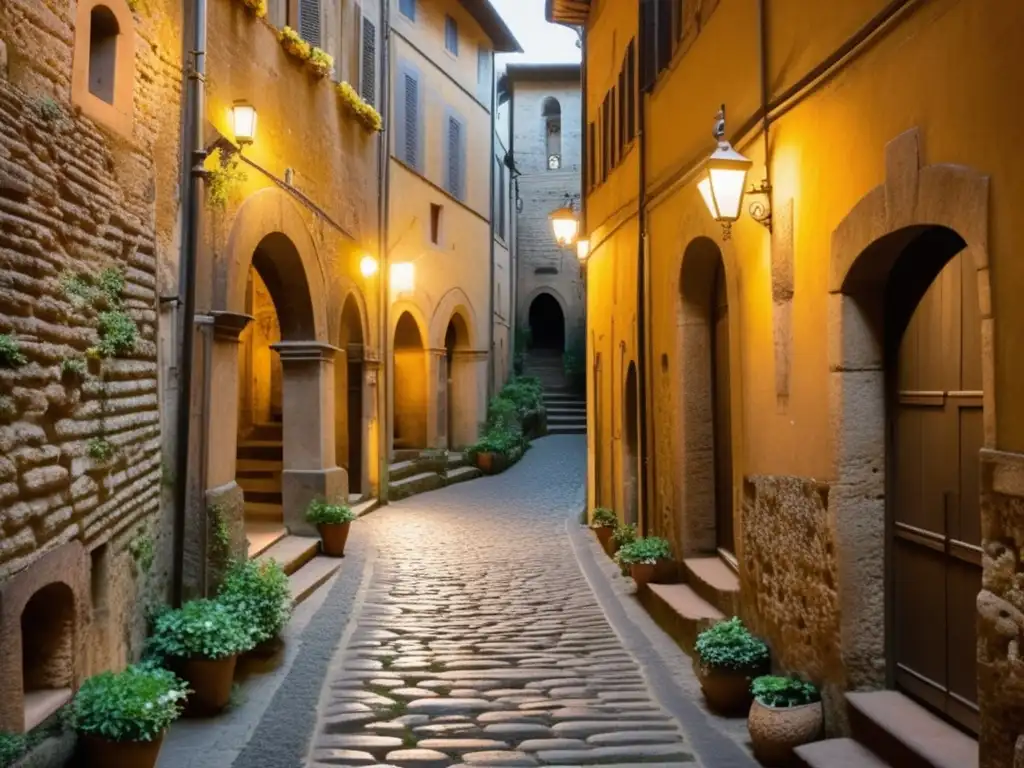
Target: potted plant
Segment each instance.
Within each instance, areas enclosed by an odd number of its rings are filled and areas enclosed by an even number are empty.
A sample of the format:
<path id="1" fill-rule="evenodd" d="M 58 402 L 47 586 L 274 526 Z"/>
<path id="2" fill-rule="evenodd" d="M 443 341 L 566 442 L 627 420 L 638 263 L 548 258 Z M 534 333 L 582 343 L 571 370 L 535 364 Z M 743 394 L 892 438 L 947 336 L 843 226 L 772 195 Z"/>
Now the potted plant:
<path id="1" fill-rule="evenodd" d="M 281 631 L 287 624 L 290 617 L 292 604 L 288 578 L 281 566 L 275 560 L 265 561 L 238 559 L 229 564 L 217 596 L 218 601 L 232 610 L 250 632 L 252 641 L 257 652 L 271 651 L 275 648 Z"/>
<path id="2" fill-rule="evenodd" d="M 695 642 L 695 670 L 705 697 L 712 708 L 724 714 L 747 710 L 751 703 L 750 681 L 767 671 L 769 658 L 768 646 L 761 640 L 753 636 L 737 616 L 726 621 L 720 622 L 700 633 Z"/>
<path id="3" fill-rule="evenodd" d="M 610 509 L 601 507 L 594 510 L 591 521 L 590 526 L 594 531 L 603 549 L 607 552 L 611 543 L 612 536 L 619 523 L 617 515 Z"/>
<path id="4" fill-rule="evenodd" d="M 240 619 L 232 609 L 217 601 L 203 599 L 188 602 L 180 609 L 164 611 L 155 618 L 153 632 L 149 642 L 149 652 L 166 660 L 172 669 L 187 682 L 192 690 L 186 705 L 186 715 L 209 715 L 218 713 L 228 704 L 238 655 L 252 649 L 255 645 L 245 623 L 248 619 Z"/>
<path id="5" fill-rule="evenodd" d="M 616 554 L 616 558 L 620 564 L 629 566 L 631 575 L 639 590 L 655 579 L 658 564 L 671 558 L 671 546 L 667 539 L 655 536 L 639 538 L 623 546 Z"/>
<path id="6" fill-rule="evenodd" d="M 95 768 L 153 768 L 156 764 L 166 728 L 181 715 L 183 702 L 188 694 L 188 687 L 171 672 L 152 664 L 132 665 L 120 673 L 105 672 L 87 679 L 76 694 L 70 709 L 71 721 L 81 737 L 81 745 L 86 757 L 86 764 Z"/>
<path id="7" fill-rule="evenodd" d="M 819 692 L 813 684 L 796 678 L 769 675 L 756 678 L 750 688 L 754 699 L 748 717 L 748 727 L 755 755 L 762 764 L 768 766 L 785 766 L 793 762 L 793 748 L 815 741 L 820 736 L 823 725 L 823 712 Z"/>
<path id="8" fill-rule="evenodd" d="M 635 523 L 626 523 L 617 525 L 611 537 L 612 546 L 610 554 L 612 555 L 618 565 L 623 576 L 629 576 L 629 566 L 623 563 L 615 556 L 620 549 L 626 545 L 636 540 L 637 536 L 637 529 Z"/>
<path id="9" fill-rule="evenodd" d="M 476 465 L 486 474 L 497 474 L 505 470 L 521 454 L 520 447 L 522 436 L 518 429 L 502 424 L 497 424 L 489 429 L 470 449 L 469 453 Z"/>
<path id="10" fill-rule="evenodd" d="M 320 498 L 312 501 L 307 509 L 306 516 L 307 521 L 317 526 L 321 539 L 323 554 L 332 557 L 342 557 L 349 533 L 350 524 L 355 519 L 355 515 L 350 508 L 342 504 L 331 504 Z"/>

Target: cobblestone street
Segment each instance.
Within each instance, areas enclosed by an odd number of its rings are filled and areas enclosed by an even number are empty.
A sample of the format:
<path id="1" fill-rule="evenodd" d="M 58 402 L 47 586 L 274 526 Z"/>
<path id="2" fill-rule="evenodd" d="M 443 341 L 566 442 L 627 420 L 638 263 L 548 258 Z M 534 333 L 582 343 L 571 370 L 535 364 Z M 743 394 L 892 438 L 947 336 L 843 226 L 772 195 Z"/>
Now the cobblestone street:
<path id="1" fill-rule="evenodd" d="M 359 524 L 372 539 L 374 563 L 369 584 L 349 637 L 332 664 L 320 701 L 319 720 L 307 765 L 318 767 L 381 764 L 428 768 L 458 765 L 512 766 L 618 764 L 682 765 L 696 760 L 679 724 L 652 696 L 640 665 L 612 629 L 576 560 L 566 530 L 568 517 L 581 508 L 585 452 L 581 437 L 551 437 L 537 442 L 523 463 L 503 475 L 415 498 L 371 515 Z"/>

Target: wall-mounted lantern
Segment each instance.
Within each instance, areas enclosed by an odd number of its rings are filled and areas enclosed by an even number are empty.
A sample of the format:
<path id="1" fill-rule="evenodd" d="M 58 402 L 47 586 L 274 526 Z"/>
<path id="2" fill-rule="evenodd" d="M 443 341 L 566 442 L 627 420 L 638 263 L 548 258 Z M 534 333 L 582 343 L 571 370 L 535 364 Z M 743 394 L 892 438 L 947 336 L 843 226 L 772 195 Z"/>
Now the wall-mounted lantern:
<path id="1" fill-rule="evenodd" d="M 390 272 L 390 280 L 392 292 L 397 295 L 401 293 L 410 292 L 414 290 L 415 273 L 414 264 L 410 262 L 397 263 L 392 264 Z"/>
<path id="2" fill-rule="evenodd" d="M 577 250 L 577 257 L 581 265 L 585 264 L 590 254 L 590 243 L 589 239 L 579 239 L 576 246 Z"/>
<path id="3" fill-rule="evenodd" d="M 725 138 L 725 104 L 716 117 L 713 134 L 719 145 L 707 160 L 697 187 L 712 217 L 723 225 L 723 240 L 731 237 L 731 224 L 739 218 L 744 194 L 770 196 L 771 188 L 766 179 L 759 187 L 752 187 L 745 192 L 747 174 L 753 164 L 751 160 L 735 150 Z M 752 218 L 771 229 L 770 203 L 751 203 L 750 211 Z"/>
<path id="4" fill-rule="evenodd" d="M 360 261 L 360 271 L 364 278 L 368 279 L 374 276 L 378 270 L 378 262 L 374 257 L 368 254 L 365 254 Z"/>
<path id="5" fill-rule="evenodd" d="M 576 208 L 576 197 L 566 193 L 563 206 L 549 214 L 556 241 L 561 247 L 570 248 L 575 246 L 578 238 L 580 225 L 579 218 Z"/>
<path id="6" fill-rule="evenodd" d="M 231 119 L 235 140 L 240 146 L 245 146 L 253 143 L 256 135 L 257 121 L 257 112 L 252 105 L 244 101 L 236 101 L 231 108 Z"/>

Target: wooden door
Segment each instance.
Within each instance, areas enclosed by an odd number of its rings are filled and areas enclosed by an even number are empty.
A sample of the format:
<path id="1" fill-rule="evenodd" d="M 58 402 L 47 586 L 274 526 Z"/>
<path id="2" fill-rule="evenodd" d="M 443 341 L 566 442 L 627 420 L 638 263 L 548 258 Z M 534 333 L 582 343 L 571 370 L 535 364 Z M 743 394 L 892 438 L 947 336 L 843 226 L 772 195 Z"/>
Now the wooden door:
<path id="1" fill-rule="evenodd" d="M 349 487 L 351 493 L 361 493 L 363 433 L 363 399 L 362 394 L 363 377 L 362 362 L 349 361 L 348 366 L 347 418 L 348 436 L 348 463 Z"/>
<path id="2" fill-rule="evenodd" d="M 896 686 L 967 728 L 978 731 L 976 679 L 975 600 L 981 586 L 981 547 L 979 503 L 979 450 L 983 442 L 980 319 L 975 281 L 969 260 L 957 255 L 946 265 L 917 306 L 899 346 L 896 402 L 892 410 L 893 479 L 890 506 L 893 629 L 892 648 Z"/>
<path id="3" fill-rule="evenodd" d="M 714 281 L 714 299 L 711 312 L 713 426 L 716 528 L 717 547 L 731 553 L 734 549 L 731 429 L 729 343 L 729 320 L 724 268 L 719 260 Z"/>

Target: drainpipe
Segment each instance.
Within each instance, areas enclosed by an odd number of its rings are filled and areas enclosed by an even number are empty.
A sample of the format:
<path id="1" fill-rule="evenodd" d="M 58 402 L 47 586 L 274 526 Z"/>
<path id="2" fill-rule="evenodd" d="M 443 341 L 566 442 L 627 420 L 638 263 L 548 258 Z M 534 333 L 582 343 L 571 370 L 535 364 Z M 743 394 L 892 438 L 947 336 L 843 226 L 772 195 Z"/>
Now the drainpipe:
<path id="1" fill-rule="evenodd" d="M 186 117 L 188 124 L 184 138 L 187 160 L 190 164 L 186 193 L 183 228 L 184 232 L 179 281 L 179 294 L 183 293 L 182 341 L 179 374 L 179 394 L 177 407 L 176 466 L 174 498 L 172 604 L 179 607 L 182 603 L 184 587 L 184 545 L 188 494 L 191 405 L 194 344 L 196 264 L 201 235 L 200 226 L 201 205 L 204 192 L 204 161 L 207 155 L 204 148 L 205 60 L 207 13 L 207 0 L 193 0 L 192 65 L 188 74 Z"/>
<path id="2" fill-rule="evenodd" d="M 494 264 L 495 250 L 495 194 L 494 163 L 496 142 L 495 137 L 496 96 L 495 59 L 494 51 L 490 52 L 492 81 L 490 85 L 490 149 L 489 176 L 491 180 L 490 189 L 490 203 L 489 207 L 490 229 L 489 293 L 488 302 L 489 312 L 488 335 L 488 358 L 489 362 L 488 383 L 488 402 L 493 395 L 495 390 L 495 375 L 494 328 L 495 323 L 494 310 L 494 296 L 495 274 Z"/>
<path id="3" fill-rule="evenodd" d="M 637 331 L 639 446 L 641 470 L 638 505 L 644 534 L 648 534 L 648 462 L 649 458 L 648 443 L 647 395 L 648 370 L 647 302 L 649 270 L 648 265 L 648 242 L 646 200 L 647 196 L 646 184 L 647 180 L 646 168 L 647 152 L 646 125 L 646 95 L 645 84 L 641 83 L 638 115 L 639 181 L 638 204 L 639 227 L 637 271 Z M 637 50 L 647 50 L 655 44 L 655 40 L 646 40 L 645 28 L 641 27 L 639 32 L 640 42 Z"/>
<path id="4" fill-rule="evenodd" d="M 388 438 L 391 430 L 389 409 L 388 384 L 390 380 L 389 327 L 389 309 L 388 302 L 389 280 L 388 246 L 389 230 L 389 177 L 390 97 L 392 72 L 390 48 L 390 0 L 380 0 L 381 26 L 381 94 L 379 99 L 383 128 L 379 135 L 378 162 L 378 249 L 380 268 L 378 272 L 379 336 L 379 361 L 377 383 L 378 413 L 378 500 L 382 503 L 388 502 L 389 466 Z"/>

